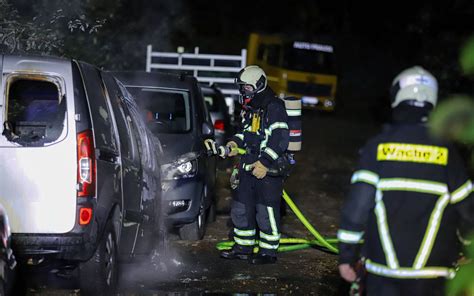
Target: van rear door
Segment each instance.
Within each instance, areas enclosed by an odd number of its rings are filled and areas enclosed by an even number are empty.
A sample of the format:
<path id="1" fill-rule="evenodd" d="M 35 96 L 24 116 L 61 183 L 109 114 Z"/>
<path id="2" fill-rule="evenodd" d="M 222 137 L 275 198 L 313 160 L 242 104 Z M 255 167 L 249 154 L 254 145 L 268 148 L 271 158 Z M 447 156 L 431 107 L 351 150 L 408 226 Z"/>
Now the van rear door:
<path id="1" fill-rule="evenodd" d="M 9 216 L 13 233 L 62 233 L 70 231 L 75 226 L 76 216 L 76 193 L 77 171 L 75 128 L 74 121 L 74 89 L 71 77 L 71 62 L 63 60 L 44 58 L 2 56 L 2 72 L 0 88 L 2 95 L 0 99 L 0 118 L 2 134 L 0 138 L 0 202 L 5 208 Z"/>

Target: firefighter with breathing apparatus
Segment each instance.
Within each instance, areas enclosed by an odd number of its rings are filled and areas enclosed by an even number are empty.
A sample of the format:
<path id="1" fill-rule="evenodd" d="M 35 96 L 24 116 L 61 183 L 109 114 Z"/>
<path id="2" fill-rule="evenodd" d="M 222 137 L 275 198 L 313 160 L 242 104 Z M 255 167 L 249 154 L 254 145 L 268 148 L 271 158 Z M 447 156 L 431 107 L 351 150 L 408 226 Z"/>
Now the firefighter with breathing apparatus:
<path id="1" fill-rule="evenodd" d="M 234 226 L 233 233 L 234 245 L 232 249 L 221 252 L 221 258 L 249 260 L 250 264 L 269 264 L 276 263 L 280 237 L 280 204 L 284 178 L 288 173 L 286 169 L 289 165 L 290 159 L 288 152 L 289 139 L 288 118 L 284 101 L 278 98 L 268 85 L 266 75 L 260 67 L 251 64 L 240 71 L 236 80 L 241 96 L 239 100 L 242 105 L 240 129 L 225 146 L 216 149 L 221 156 L 237 156 L 239 148 L 245 150 L 239 162 L 238 173 L 239 185 L 236 186 L 231 206 L 231 218 Z M 258 246 L 258 253 L 253 254 L 253 248 Z"/>

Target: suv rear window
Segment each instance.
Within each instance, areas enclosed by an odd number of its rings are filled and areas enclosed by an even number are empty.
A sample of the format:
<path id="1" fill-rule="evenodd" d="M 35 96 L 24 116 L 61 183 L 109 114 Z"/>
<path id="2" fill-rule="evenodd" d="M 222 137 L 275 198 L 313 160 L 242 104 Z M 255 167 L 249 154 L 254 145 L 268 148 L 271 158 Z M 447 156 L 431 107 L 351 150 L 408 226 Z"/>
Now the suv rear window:
<path id="1" fill-rule="evenodd" d="M 9 80 L 7 94 L 7 116 L 5 121 L 3 134 L 9 141 L 18 143 L 24 146 L 41 146 L 58 140 L 64 129 L 64 123 L 66 107 L 66 103 L 57 84 L 47 79 L 28 79 L 20 77 L 14 77 Z"/>
<path id="2" fill-rule="evenodd" d="M 156 134 L 163 133 L 183 133 L 191 131 L 191 118 L 190 95 L 188 91 L 181 90 L 154 88 L 147 88 L 129 87 L 128 89 L 131 94 L 136 98 L 137 102 L 141 109 L 143 117 L 151 131 Z"/>
<path id="3" fill-rule="evenodd" d="M 220 103 L 221 103 L 217 94 L 212 94 L 206 93 L 205 92 L 204 97 L 208 110 L 211 112 L 218 112 L 220 109 Z"/>

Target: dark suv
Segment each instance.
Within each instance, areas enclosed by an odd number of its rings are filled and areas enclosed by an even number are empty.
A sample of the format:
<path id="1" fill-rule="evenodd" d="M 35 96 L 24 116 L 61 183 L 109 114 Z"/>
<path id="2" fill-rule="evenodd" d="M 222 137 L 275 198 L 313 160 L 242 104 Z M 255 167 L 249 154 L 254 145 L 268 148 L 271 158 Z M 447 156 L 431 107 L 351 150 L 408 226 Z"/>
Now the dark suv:
<path id="1" fill-rule="evenodd" d="M 148 252 L 152 246 L 146 244 L 155 238 L 159 228 L 161 189 L 159 157 L 154 149 L 160 144 L 146 127 L 136 104 L 123 86 L 112 76 L 84 62 L 50 57 L 22 56 L 3 56 L 0 60 L 2 74 L 0 104 L 0 120 L 3 124 L 0 139 L 0 202 L 5 208 L 10 218 L 13 249 L 20 264 L 24 266 L 40 267 L 50 265 L 64 272 L 79 267 L 81 293 L 89 296 L 113 291 L 117 283 L 117 263 L 119 258 L 129 258 L 141 251 Z"/>
<path id="2" fill-rule="evenodd" d="M 214 137 L 214 131 L 209 112 L 206 107 L 199 85 L 194 77 L 167 73 L 127 72 L 112 72 L 127 88 L 137 100 L 148 126 L 153 133 L 159 137 L 163 147 L 166 163 L 162 167 L 164 207 L 167 214 L 167 225 L 179 228 L 180 239 L 191 240 L 197 240 L 203 238 L 206 222 L 206 218 L 215 219 L 215 203 L 213 198 L 215 189 L 216 171 L 216 157 L 207 157 L 203 140 Z"/>
<path id="3" fill-rule="evenodd" d="M 232 125 L 231 118 L 227 104 L 224 96 L 220 89 L 215 85 L 209 86 L 201 86 L 201 90 L 203 94 L 205 101 L 211 116 L 212 121 L 214 125 L 216 143 L 219 145 L 225 145 L 227 140 L 234 134 L 234 130 Z"/>

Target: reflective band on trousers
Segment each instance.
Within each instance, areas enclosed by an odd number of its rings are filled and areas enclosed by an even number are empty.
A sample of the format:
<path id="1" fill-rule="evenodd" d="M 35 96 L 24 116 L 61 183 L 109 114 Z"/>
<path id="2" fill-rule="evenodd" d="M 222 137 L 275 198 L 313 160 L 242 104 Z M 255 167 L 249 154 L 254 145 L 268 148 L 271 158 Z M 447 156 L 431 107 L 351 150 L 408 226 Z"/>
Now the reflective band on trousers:
<path id="1" fill-rule="evenodd" d="M 271 245 L 267 243 L 260 241 L 259 242 L 259 247 L 267 249 L 278 249 L 279 245 L 278 244 L 274 245 Z"/>
<path id="2" fill-rule="evenodd" d="M 237 244 L 247 246 L 251 246 L 255 245 L 255 240 L 253 239 L 241 239 L 235 236 L 234 235 L 234 240 Z"/>
<path id="3" fill-rule="evenodd" d="M 259 235 L 261 239 L 262 238 L 263 238 L 268 241 L 278 241 L 280 240 L 280 236 L 279 234 L 277 235 L 271 235 L 264 233 L 260 231 Z"/>
<path id="4" fill-rule="evenodd" d="M 385 191 L 388 190 L 409 191 L 427 193 L 437 195 L 441 195 L 447 193 L 448 191 L 447 185 L 442 183 L 422 180 L 413 179 L 393 178 L 388 179 L 381 179 L 377 185 L 378 189 Z"/>
<path id="5" fill-rule="evenodd" d="M 254 236 L 256 234 L 256 230 L 255 229 L 249 230 L 240 230 L 236 228 L 234 228 L 234 232 L 236 235 L 243 236 Z"/>
<path id="6" fill-rule="evenodd" d="M 271 207 L 267 207 L 267 210 L 271 227 L 272 231 L 272 235 L 277 236 L 275 235 L 279 235 L 279 234 L 275 217 L 273 208 Z"/>
<path id="7" fill-rule="evenodd" d="M 351 182 L 352 184 L 358 182 L 363 182 L 376 186 L 379 180 L 379 178 L 378 174 L 375 173 L 367 170 L 361 170 L 354 172 L 353 177 L 352 175 Z"/>
<path id="8" fill-rule="evenodd" d="M 452 204 L 457 203 L 465 199 L 471 193 L 473 189 L 473 185 L 471 181 L 469 180 L 451 194 L 451 199 L 450 201 Z"/>
<path id="9" fill-rule="evenodd" d="M 405 268 L 399 268 L 393 269 L 383 265 L 372 262 L 370 260 L 366 260 L 365 266 L 368 272 L 378 275 L 387 277 L 396 278 L 412 279 L 423 278 L 433 278 L 444 277 L 450 279 L 454 278 L 456 274 L 455 270 L 450 268 L 444 267 L 426 267 L 421 269 Z"/>
<path id="10" fill-rule="evenodd" d="M 337 233 L 337 237 L 340 242 L 352 244 L 357 244 L 361 242 L 364 232 L 356 232 L 340 229 Z"/>

